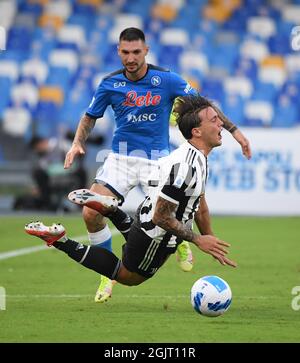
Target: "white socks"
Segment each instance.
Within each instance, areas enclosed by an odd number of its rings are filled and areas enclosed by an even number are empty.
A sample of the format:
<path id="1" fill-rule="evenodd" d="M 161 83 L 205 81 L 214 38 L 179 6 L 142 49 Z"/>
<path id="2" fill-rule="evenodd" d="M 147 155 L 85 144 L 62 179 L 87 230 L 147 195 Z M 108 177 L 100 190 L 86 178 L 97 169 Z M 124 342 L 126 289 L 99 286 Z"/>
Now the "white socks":
<path id="1" fill-rule="evenodd" d="M 111 232 L 107 224 L 102 230 L 94 233 L 89 233 L 88 231 L 89 242 L 90 240 L 91 245 L 98 245 L 103 243 L 112 238 Z"/>

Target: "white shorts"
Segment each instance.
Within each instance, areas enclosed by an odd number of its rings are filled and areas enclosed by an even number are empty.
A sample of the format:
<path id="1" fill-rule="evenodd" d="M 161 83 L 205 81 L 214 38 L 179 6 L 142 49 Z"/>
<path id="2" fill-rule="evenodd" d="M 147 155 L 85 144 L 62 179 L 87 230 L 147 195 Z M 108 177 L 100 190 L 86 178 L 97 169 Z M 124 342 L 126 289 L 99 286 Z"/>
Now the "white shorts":
<path id="1" fill-rule="evenodd" d="M 151 173 L 158 171 L 158 161 L 137 157 L 133 157 L 114 153 L 110 153 L 102 166 L 98 171 L 95 180 L 96 183 L 103 184 L 109 189 L 123 202 L 129 191 L 137 185 L 141 186 L 145 194 L 147 194 L 149 177 Z"/>

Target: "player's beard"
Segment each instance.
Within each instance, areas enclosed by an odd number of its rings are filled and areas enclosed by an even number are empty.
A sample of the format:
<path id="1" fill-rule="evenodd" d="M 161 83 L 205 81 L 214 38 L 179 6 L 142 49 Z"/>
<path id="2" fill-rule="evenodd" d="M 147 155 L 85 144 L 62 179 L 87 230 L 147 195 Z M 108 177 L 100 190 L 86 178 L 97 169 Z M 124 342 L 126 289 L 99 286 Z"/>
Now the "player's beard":
<path id="1" fill-rule="evenodd" d="M 125 65 L 126 71 L 129 73 L 134 74 L 138 72 L 143 66 L 145 63 L 144 61 L 143 63 L 139 65 L 138 63 L 132 64 L 131 67 L 133 68 L 129 69 L 128 67 L 130 66 L 127 64 Z"/>

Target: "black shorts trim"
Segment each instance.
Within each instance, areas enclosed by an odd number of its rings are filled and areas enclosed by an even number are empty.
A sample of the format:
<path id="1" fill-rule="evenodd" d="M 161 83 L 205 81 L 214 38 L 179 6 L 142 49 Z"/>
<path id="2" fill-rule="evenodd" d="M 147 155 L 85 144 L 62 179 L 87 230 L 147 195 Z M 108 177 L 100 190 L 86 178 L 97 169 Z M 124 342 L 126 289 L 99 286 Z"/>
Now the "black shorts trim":
<path id="1" fill-rule="evenodd" d="M 95 179 L 94 182 L 97 184 L 99 184 L 104 186 L 117 196 L 118 199 L 120 200 L 119 205 L 120 207 L 123 204 L 125 200 L 123 196 L 114 188 L 109 184 L 104 181 L 103 181 L 99 179 Z"/>
<path id="2" fill-rule="evenodd" d="M 123 252 L 122 263 L 129 271 L 138 273 L 140 275 L 147 278 L 151 278 L 164 263 L 169 256 L 177 249 L 170 248 L 148 236 L 139 226 L 137 222 L 135 221 L 130 230 L 127 242 L 123 246 Z"/>

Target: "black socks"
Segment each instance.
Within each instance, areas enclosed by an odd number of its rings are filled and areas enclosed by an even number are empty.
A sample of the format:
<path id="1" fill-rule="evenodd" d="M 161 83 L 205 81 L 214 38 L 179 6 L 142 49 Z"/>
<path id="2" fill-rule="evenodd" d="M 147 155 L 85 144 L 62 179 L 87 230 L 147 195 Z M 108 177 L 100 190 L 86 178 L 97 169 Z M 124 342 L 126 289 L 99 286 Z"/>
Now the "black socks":
<path id="1" fill-rule="evenodd" d="M 99 246 L 88 246 L 69 239 L 67 241 L 63 242 L 58 241 L 52 244 L 54 247 L 66 253 L 71 258 L 84 266 L 97 272 L 100 274 L 104 275 L 113 280 L 117 277 L 121 262 L 113 253 Z M 124 237 L 127 240 L 131 226 L 133 222 L 133 218 L 119 208 L 115 211 L 107 216 Z"/>
<path id="2" fill-rule="evenodd" d="M 112 280 L 116 279 L 120 266 L 121 262 L 113 253 L 105 249 L 98 246 L 87 246 L 69 239 L 65 242 L 60 242 L 58 241 L 53 244 L 54 247 L 66 253 L 71 258 L 84 266 L 97 272 L 102 275 L 106 276 Z"/>
<path id="3" fill-rule="evenodd" d="M 128 235 L 130 230 L 130 228 L 133 222 L 133 218 L 126 213 L 120 209 L 118 208 L 116 211 L 106 216 L 106 217 L 110 219 L 117 229 L 121 232 L 127 242 Z"/>

